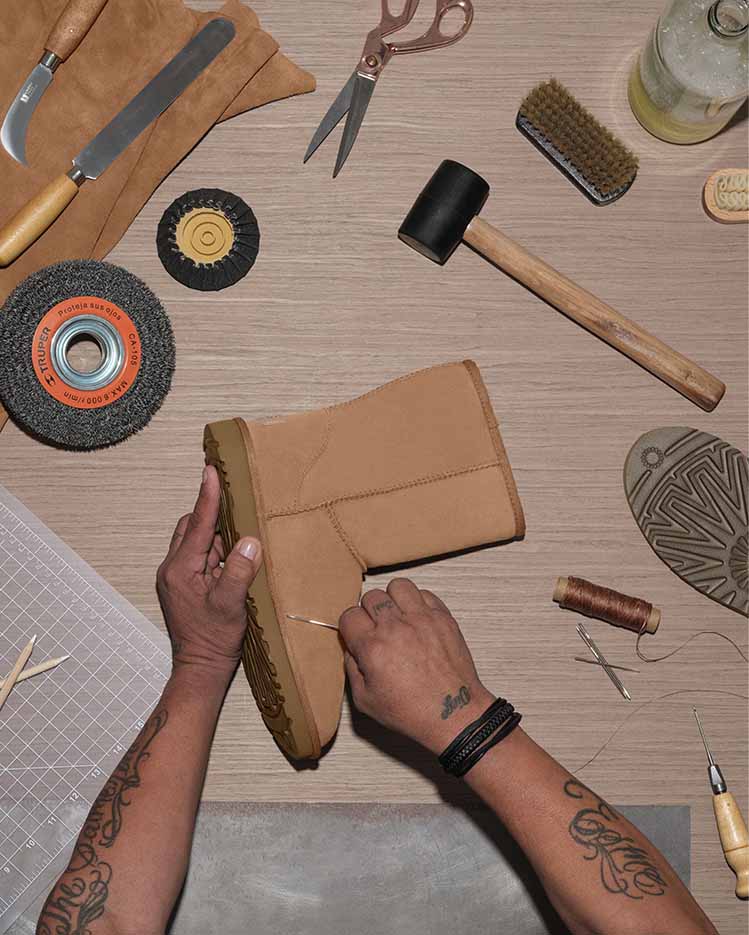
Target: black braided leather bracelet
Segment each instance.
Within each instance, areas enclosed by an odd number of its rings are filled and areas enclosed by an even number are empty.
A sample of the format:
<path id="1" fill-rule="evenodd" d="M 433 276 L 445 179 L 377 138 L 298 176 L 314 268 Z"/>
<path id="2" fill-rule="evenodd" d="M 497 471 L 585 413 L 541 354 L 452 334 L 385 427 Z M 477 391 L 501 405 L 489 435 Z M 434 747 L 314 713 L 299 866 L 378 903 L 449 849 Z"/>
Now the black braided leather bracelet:
<path id="1" fill-rule="evenodd" d="M 498 698 L 486 709 L 480 717 L 467 725 L 455 738 L 439 757 L 439 762 L 443 767 L 473 734 L 485 724 L 494 713 L 507 703 L 506 699 L 502 698 Z"/>
<path id="2" fill-rule="evenodd" d="M 480 761 L 486 753 L 503 740 L 517 727 L 523 717 L 520 713 L 515 712 L 489 739 L 484 745 L 480 747 L 471 755 L 460 761 L 451 773 L 457 777 L 462 777 Z"/>
<path id="3" fill-rule="evenodd" d="M 503 698 L 499 698 L 489 706 L 481 716 L 466 727 L 440 755 L 439 760 L 446 772 L 455 774 L 455 769 L 497 730 L 514 713 L 514 707 Z"/>

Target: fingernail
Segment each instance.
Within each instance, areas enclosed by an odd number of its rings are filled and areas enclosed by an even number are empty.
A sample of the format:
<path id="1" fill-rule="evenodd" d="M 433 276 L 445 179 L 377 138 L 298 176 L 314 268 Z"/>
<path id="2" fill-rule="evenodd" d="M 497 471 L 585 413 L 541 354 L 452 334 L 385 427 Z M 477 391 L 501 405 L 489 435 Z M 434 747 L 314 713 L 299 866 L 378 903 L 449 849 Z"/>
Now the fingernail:
<path id="1" fill-rule="evenodd" d="M 209 474 L 209 469 L 207 465 L 203 468 L 202 475 L 202 483 L 205 483 L 207 481 Z"/>
<path id="2" fill-rule="evenodd" d="M 244 540 L 240 542 L 238 549 L 241 555 L 249 560 L 254 560 L 258 552 L 258 547 L 256 542 L 252 540 Z"/>

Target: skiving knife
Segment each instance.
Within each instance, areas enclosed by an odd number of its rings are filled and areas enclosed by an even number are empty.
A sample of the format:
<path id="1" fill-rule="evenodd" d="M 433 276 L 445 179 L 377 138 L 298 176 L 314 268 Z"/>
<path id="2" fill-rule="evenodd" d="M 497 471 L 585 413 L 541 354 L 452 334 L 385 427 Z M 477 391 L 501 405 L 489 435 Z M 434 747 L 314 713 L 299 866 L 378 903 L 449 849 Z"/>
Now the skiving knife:
<path id="1" fill-rule="evenodd" d="M 7 266 L 45 232 L 71 202 L 86 179 L 97 179 L 126 148 L 184 91 L 233 39 L 236 29 L 230 20 L 218 17 L 208 23 L 73 160 L 73 168 L 56 179 L 26 204 L 0 231 L 0 267 Z"/>
<path id="2" fill-rule="evenodd" d="M 21 164 L 26 164 L 25 148 L 27 129 L 36 107 L 44 93 L 51 83 L 57 67 L 75 51 L 99 15 L 108 0 L 70 0 L 54 25 L 47 39 L 42 57 L 20 89 L 8 111 L 0 131 L 0 141 L 8 153 Z"/>

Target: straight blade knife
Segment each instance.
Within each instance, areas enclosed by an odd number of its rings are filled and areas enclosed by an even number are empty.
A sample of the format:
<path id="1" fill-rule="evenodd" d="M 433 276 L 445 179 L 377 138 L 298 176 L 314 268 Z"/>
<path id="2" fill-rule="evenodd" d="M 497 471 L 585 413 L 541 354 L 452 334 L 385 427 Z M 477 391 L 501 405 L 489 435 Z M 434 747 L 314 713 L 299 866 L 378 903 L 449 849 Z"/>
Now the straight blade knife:
<path id="1" fill-rule="evenodd" d="M 21 164 L 26 164 L 25 144 L 28 126 L 39 101 L 52 81 L 56 70 L 78 47 L 106 4 L 107 0 L 70 0 L 63 10 L 48 36 L 41 59 L 21 87 L 9 109 L 0 130 L 0 141 L 8 153 Z"/>
<path id="2" fill-rule="evenodd" d="M 87 179 L 97 179 L 132 142 L 186 89 L 232 40 L 237 30 L 229 19 L 217 18 L 210 21 L 130 102 L 73 160 L 72 170 L 56 179 L 26 204 L 0 231 L 0 267 L 6 267 L 45 232 L 70 203 Z"/>

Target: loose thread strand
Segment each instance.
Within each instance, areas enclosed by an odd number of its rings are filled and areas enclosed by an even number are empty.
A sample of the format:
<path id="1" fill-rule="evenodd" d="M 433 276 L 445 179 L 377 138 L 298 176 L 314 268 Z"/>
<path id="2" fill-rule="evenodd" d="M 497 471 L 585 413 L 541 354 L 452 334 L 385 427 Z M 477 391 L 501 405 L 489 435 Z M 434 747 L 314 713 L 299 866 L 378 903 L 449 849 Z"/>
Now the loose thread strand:
<path id="1" fill-rule="evenodd" d="M 663 655 L 655 657 L 649 657 L 644 655 L 640 648 L 640 643 L 644 630 L 641 629 L 637 636 L 635 647 L 636 654 L 642 661 L 651 663 L 662 661 L 671 657 L 678 653 L 694 640 L 703 635 L 713 635 L 719 637 L 732 645 L 736 650 L 745 662 L 749 663 L 749 659 L 738 644 L 729 636 L 719 631 L 709 630 L 702 630 L 693 634 L 682 644 L 671 651 Z"/>
<path id="2" fill-rule="evenodd" d="M 680 689 L 653 698 L 638 705 L 621 723 L 610 735 L 599 749 L 582 765 L 571 771 L 575 776 L 591 765 L 607 748 L 618 734 L 635 715 L 644 708 L 652 704 L 677 695 L 688 694 L 720 694 L 734 697 L 749 701 L 749 696 L 728 690 L 714 689 Z"/>

